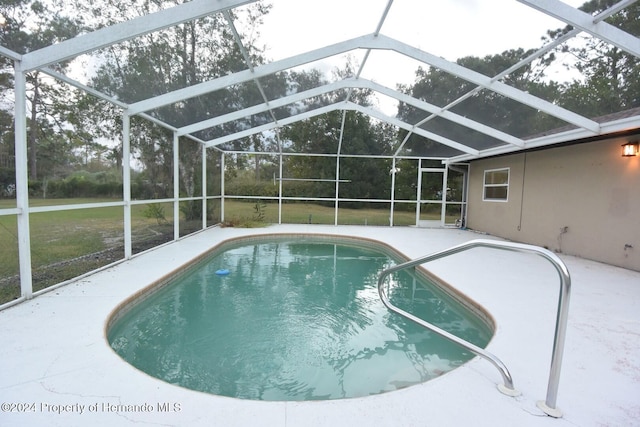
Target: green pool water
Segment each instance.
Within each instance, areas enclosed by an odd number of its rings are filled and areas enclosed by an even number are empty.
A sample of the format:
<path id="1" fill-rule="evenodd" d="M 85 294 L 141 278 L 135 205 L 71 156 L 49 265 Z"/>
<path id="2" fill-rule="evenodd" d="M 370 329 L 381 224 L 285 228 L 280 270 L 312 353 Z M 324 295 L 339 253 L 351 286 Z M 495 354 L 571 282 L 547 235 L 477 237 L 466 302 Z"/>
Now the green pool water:
<path id="1" fill-rule="evenodd" d="M 383 251 L 345 242 L 291 238 L 241 244 L 212 255 L 120 315 L 108 329 L 108 339 L 111 346 L 124 360 L 150 375 L 176 385 L 213 394 L 247 399 L 278 401 L 335 399 L 365 396 L 394 390 L 429 380 L 457 367 L 474 356 L 457 346 L 387 310 L 380 301 L 376 288 L 378 275 L 383 269 L 400 262 Z M 422 277 L 406 272 L 391 276 L 390 298 L 393 303 L 481 347 L 486 346 L 493 331 L 475 315 Z M 226 277 L 215 273 L 222 269 L 230 270 Z"/>

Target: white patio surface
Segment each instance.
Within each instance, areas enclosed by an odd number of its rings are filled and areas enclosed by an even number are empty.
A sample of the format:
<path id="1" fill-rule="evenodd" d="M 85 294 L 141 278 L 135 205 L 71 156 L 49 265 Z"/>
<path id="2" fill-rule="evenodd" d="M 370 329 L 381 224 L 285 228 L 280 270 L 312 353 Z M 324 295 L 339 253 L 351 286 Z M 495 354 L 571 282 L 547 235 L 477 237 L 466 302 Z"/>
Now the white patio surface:
<path id="1" fill-rule="evenodd" d="M 350 226 L 276 225 L 258 229 L 213 228 L 144 254 L 0 312 L 0 403 L 0 426 L 139 426 L 143 425 L 226 426 L 530 426 L 640 426 L 640 273 L 561 254 L 572 276 L 572 288 L 567 336 L 557 403 L 564 417 L 557 419 L 546 416 L 536 406 L 536 401 L 545 399 L 550 363 L 559 287 L 559 276 L 549 261 L 534 255 L 487 249 L 476 249 L 428 264 L 429 269 L 485 308 L 497 323 L 496 334 L 486 349 L 504 361 L 522 395 L 513 399 L 500 393 L 495 386 L 502 381 L 497 369 L 479 357 L 432 381 L 384 394 L 344 400 L 305 402 L 255 402 L 215 396 L 178 387 L 151 377 L 133 368 L 111 350 L 105 338 L 105 323 L 113 309 L 125 299 L 226 239 L 247 235 L 277 233 L 333 234 L 365 237 L 391 245 L 408 257 L 414 258 L 473 239 L 491 237 L 464 230 Z"/>

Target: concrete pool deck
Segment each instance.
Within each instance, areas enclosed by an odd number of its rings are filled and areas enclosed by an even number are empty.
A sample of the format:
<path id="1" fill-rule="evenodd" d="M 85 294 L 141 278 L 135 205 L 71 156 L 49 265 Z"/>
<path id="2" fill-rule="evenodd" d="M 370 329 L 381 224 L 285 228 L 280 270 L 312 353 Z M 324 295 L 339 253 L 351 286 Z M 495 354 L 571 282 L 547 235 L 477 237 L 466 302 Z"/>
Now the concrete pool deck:
<path id="1" fill-rule="evenodd" d="M 260 229 L 212 228 L 144 254 L 0 312 L 0 384 L 0 426 L 93 426 L 174 425 L 197 426 L 336 426 L 364 425 L 387 426 L 640 426 L 640 273 L 561 254 L 571 274 L 572 286 L 567 336 L 557 403 L 564 416 L 556 420 L 543 414 L 536 406 L 536 401 L 545 399 L 548 379 L 559 286 L 558 272 L 544 259 L 534 255 L 479 248 L 428 264 L 429 269 L 481 305 L 496 319 L 497 331 L 487 350 L 499 357 L 511 371 L 515 386 L 523 395 L 513 398 L 501 394 L 495 386 L 502 381 L 496 368 L 479 358 L 428 382 L 381 395 L 342 400 L 307 402 L 257 402 L 214 396 L 177 387 L 143 374 L 119 358 L 105 340 L 105 322 L 112 310 L 126 298 L 224 240 L 241 236 L 276 233 L 332 234 L 365 237 L 391 245 L 413 259 L 469 240 L 492 237 L 455 229 L 426 229 L 395 227 L 276 225 Z"/>

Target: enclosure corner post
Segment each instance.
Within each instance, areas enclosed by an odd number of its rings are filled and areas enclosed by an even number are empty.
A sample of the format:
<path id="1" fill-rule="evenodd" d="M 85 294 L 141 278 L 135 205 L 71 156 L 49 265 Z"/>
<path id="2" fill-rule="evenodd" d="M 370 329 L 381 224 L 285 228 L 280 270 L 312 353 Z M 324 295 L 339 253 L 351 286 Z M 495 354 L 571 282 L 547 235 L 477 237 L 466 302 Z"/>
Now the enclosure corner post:
<path id="1" fill-rule="evenodd" d="M 220 175 L 221 173 L 220 180 L 221 184 L 220 189 L 220 221 L 223 222 L 225 221 L 225 163 L 225 156 L 222 151 L 220 154 Z"/>
<path id="2" fill-rule="evenodd" d="M 132 257 L 132 232 L 131 209 L 131 182 L 130 159 L 130 117 L 127 111 L 124 110 L 122 120 L 122 166 L 124 213 L 124 256 L 126 260 Z"/>
<path id="3" fill-rule="evenodd" d="M 442 181 L 441 209 L 441 221 L 440 226 L 445 228 L 446 222 L 447 197 L 448 177 L 448 172 L 449 168 L 445 164 Z"/>
<path id="4" fill-rule="evenodd" d="M 179 203 L 179 138 L 178 133 L 174 131 L 173 134 L 173 196 L 174 199 L 173 204 L 174 232 L 174 240 L 178 240 L 180 235 L 179 232 L 180 228 Z"/>
<path id="5" fill-rule="evenodd" d="M 31 261 L 29 201 L 28 184 L 28 165 L 27 138 L 26 111 L 26 76 L 22 70 L 20 61 L 15 62 L 15 144 L 16 206 L 19 211 L 17 217 L 19 264 L 21 296 L 27 299 L 32 297 L 33 290 Z"/>
<path id="6" fill-rule="evenodd" d="M 202 157 L 202 218 L 202 229 L 207 229 L 207 149 L 205 145 L 201 143 Z"/>
<path id="7" fill-rule="evenodd" d="M 397 172 L 396 165 L 396 159 L 395 155 L 392 159 L 391 178 L 391 191 L 390 193 L 391 197 L 389 221 L 389 226 L 394 226 L 394 216 L 395 194 L 396 172 Z"/>
<path id="8" fill-rule="evenodd" d="M 279 156 L 279 169 L 278 192 L 278 224 L 282 224 L 282 208 L 283 186 L 283 155 L 281 150 Z"/>

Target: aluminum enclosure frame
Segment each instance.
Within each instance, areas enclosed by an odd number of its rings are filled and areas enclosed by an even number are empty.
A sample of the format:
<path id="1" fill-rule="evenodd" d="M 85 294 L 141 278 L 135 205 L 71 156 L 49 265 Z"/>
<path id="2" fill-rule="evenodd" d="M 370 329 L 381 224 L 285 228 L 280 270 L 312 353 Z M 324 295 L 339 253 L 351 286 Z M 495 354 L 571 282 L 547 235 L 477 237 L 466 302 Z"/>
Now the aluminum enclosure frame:
<path id="1" fill-rule="evenodd" d="M 122 102 L 50 69 L 49 65 L 146 34 L 216 13 L 224 15 L 241 51 L 246 52 L 228 11 L 256 0 L 193 0 L 183 4 L 105 28 L 22 55 L 0 46 L 0 54 L 15 62 L 15 114 L 16 208 L 0 210 L 0 215 L 17 215 L 18 245 L 22 300 L 33 296 L 29 219 L 30 212 L 44 212 L 59 209 L 54 207 L 33 209 L 29 204 L 27 166 L 26 73 L 37 70 L 111 103 L 122 110 L 123 126 L 123 165 L 127 166 L 130 155 L 130 118 L 137 115 L 173 132 L 174 160 L 174 216 L 179 214 L 178 154 L 181 137 L 189 138 L 202 146 L 203 179 L 206 179 L 206 153 L 208 149 L 220 150 L 219 144 L 273 129 L 331 111 L 355 111 L 365 114 L 408 131 L 405 141 L 397 147 L 392 159 L 394 168 L 402 147 L 412 133 L 458 150 L 460 155 L 441 160 L 446 166 L 474 159 L 612 133 L 640 127 L 640 115 L 601 124 L 512 87 L 500 81 L 507 74 L 529 63 L 558 45 L 560 41 L 547 45 L 513 67 L 496 76 L 486 76 L 381 34 L 381 29 L 394 0 L 389 0 L 374 33 L 341 42 L 260 66 L 253 66 L 245 53 L 247 70 L 130 104 Z M 154 118 L 148 112 L 154 109 L 243 82 L 255 82 L 260 89 L 260 78 L 328 57 L 361 50 L 365 51 L 364 61 L 355 76 L 325 86 L 275 100 L 268 100 L 261 89 L 264 103 L 201 122 L 178 128 Z M 392 51 L 447 72 L 474 84 L 475 89 L 444 107 L 436 106 L 360 77 L 371 50 Z M 575 129 L 556 134 L 525 140 L 461 116 L 451 111 L 452 107 L 483 89 L 493 91 L 574 125 Z M 623 0 L 602 13 L 594 17 L 556 0 L 517 0 L 524 4 L 575 27 L 561 41 L 565 41 L 584 31 L 640 58 L 640 39 L 603 22 L 605 18 L 632 4 L 633 0 Z M 353 89 L 368 89 L 427 111 L 432 115 L 417 123 L 407 123 L 397 118 L 387 116 L 370 107 L 360 105 L 349 100 Z M 480 150 L 422 129 L 420 125 L 437 116 L 504 142 L 501 146 Z M 259 112 L 271 112 L 272 123 L 204 142 L 193 133 Z M 277 121 L 272 112 L 275 108 L 341 89 L 348 89 L 348 95 L 343 101 Z M 114 204 L 124 206 L 125 259 L 131 258 L 131 208 L 136 202 L 131 200 L 131 180 L 129 168 L 123 166 L 123 200 Z M 391 202 L 393 210 L 395 173 L 392 177 Z M 337 216 L 339 175 L 336 175 L 336 212 Z M 179 239 L 178 224 L 176 220 L 173 239 Z M 92 208 L 96 204 L 73 206 L 77 208 Z M 208 198 L 204 189 L 201 198 L 205 204 Z M 339 150 L 335 159 L 338 168 L 341 155 Z"/>

